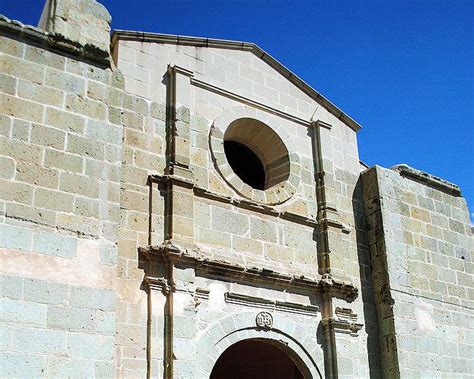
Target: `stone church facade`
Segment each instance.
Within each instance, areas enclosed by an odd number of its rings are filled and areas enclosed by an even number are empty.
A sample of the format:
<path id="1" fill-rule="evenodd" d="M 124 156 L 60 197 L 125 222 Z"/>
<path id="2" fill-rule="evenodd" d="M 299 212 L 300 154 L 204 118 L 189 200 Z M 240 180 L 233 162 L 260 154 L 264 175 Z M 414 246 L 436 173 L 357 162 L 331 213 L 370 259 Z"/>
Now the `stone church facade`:
<path id="1" fill-rule="evenodd" d="M 110 39 L 110 14 L 94 0 L 48 0 L 38 28 L 0 17 L 0 270 L 1 274 L 0 339 L 0 377 L 234 378 L 257 377 L 286 378 L 474 378 L 474 326 L 472 266 L 473 238 L 466 204 L 457 185 L 404 165 L 369 168 L 359 161 L 357 139 L 360 125 L 256 45 L 249 43 L 116 30 Z"/>

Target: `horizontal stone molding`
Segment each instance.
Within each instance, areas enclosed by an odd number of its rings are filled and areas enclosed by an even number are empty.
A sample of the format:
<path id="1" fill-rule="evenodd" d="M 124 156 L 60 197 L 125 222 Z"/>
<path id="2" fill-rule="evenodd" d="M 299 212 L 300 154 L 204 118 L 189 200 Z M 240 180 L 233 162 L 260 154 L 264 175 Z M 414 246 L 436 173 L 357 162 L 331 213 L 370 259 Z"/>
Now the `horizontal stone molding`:
<path id="1" fill-rule="evenodd" d="M 214 258 L 211 253 L 198 248 L 184 247 L 173 244 L 169 241 L 165 241 L 162 245 L 145 247 L 139 248 L 139 252 L 146 260 L 172 264 L 183 267 L 189 267 L 194 268 L 197 272 L 227 281 L 234 281 L 240 283 L 260 285 L 269 285 L 276 288 L 283 288 L 287 290 L 302 290 L 309 293 L 325 294 L 351 302 L 357 298 L 359 289 L 350 283 L 331 275 L 319 276 L 315 278 L 307 277 L 303 275 L 292 275 L 275 271 L 264 267 L 249 267 L 245 266 L 219 258 Z"/>
<path id="2" fill-rule="evenodd" d="M 36 27 L 25 25 L 18 21 L 11 20 L 0 14 L 0 35 L 8 37 L 63 55 L 69 55 L 76 59 L 84 61 L 102 68 L 111 68 L 111 58 L 109 52 L 101 49 L 99 47 L 89 44 L 83 45 L 75 41 L 66 38 L 59 34 L 46 32 Z"/>
<path id="3" fill-rule="evenodd" d="M 392 166 L 391 169 L 398 172 L 402 176 L 422 183 L 428 186 L 436 189 L 456 197 L 461 197 L 461 191 L 459 186 L 448 181 L 435 176 L 430 174 L 416 169 L 404 164 Z"/>
<path id="4" fill-rule="evenodd" d="M 349 334 L 352 336 L 357 336 L 359 330 L 362 330 L 363 324 L 357 322 L 358 318 L 357 314 L 354 313 L 351 309 L 347 308 L 336 307 L 335 312 L 336 318 L 334 319 L 334 323 L 335 331 L 340 333 Z"/>
<path id="5" fill-rule="evenodd" d="M 319 306 L 307 305 L 290 302 L 275 300 L 271 300 L 259 297 L 255 297 L 247 295 L 230 292 L 225 292 L 225 300 L 227 303 L 241 305 L 251 307 L 256 307 L 291 313 L 314 316 L 319 313 Z"/>
<path id="6" fill-rule="evenodd" d="M 231 92 L 227 90 L 214 85 L 195 78 L 191 78 L 191 84 L 197 87 L 208 91 L 244 104 L 271 114 L 288 120 L 307 127 L 311 127 L 311 122 L 300 118 L 283 111 L 268 106 L 262 103 L 256 101 L 237 94 Z"/>
<path id="7" fill-rule="evenodd" d="M 316 219 L 308 218 L 292 212 L 278 210 L 274 207 L 258 203 L 248 199 L 241 199 L 223 195 L 213 192 L 198 186 L 191 181 L 183 178 L 171 175 L 150 175 L 149 180 L 155 183 L 164 183 L 170 181 L 175 184 L 188 188 L 193 188 L 194 195 L 221 203 L 228 204 L 255 212 L 276 217 L 288 221 L 302 225 L 313 227 L 317 227 L 318 223 Z M 338 224 L 341 229 L 343 229 L 343 224 Z"/>

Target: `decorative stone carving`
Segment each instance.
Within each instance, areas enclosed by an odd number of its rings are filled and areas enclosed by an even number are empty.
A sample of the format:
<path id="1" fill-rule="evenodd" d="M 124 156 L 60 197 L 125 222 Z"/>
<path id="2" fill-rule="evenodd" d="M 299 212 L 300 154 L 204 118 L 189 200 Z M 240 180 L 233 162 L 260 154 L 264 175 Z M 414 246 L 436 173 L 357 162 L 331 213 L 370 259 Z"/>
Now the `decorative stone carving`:
<path id="1" fill-rule="evenodd" d="M 273 325 L 273 316 L 268 312 L 265 311 L 258 313 L 256 317 L 256 325 L 261 328 L 266 329 L 271 329 Z"/>

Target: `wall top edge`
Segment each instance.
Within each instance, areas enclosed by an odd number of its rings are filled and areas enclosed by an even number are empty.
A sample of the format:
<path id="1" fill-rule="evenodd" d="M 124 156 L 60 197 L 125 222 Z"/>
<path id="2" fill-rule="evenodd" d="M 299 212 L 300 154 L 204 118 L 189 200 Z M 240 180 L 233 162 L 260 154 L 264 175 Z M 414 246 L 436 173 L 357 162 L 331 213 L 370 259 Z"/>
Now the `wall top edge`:
<path id="1" fill-rule="evenodd" d="M 262 60 L 278 72 L 298 88 L 331 113 L 350 128 L 356 132 L 363 127 L 330 101 L 318 92 L 265 51 L 255 44 L 247 42 L 226 40 L 198 37 L 184 36 L 144 32 L 121 30 L 114 30 L 112 34 L 112 45 L 114 46 L 120 40 L 126 40 L 144 42 L 149 42 L 190 46 L 216 48 L 246 51 L 250 52 Z"/>
<path id="2" fill-rule="evenodd" d="M 96 46 L 89 44 L 84 45 L 66 38 L 60 34 L 47 32 L 36 27 L 24 24 L 15 20 L 11 20 L 3 15 L 0 15 L 0 35 L 8 37 L 61 54 L 66 54 L 78 59 L 82 60 L 102 68 L 111 68 L 111 60 L 110 55 L 107 51 L 103 50 Z"/>
<path id="3" fill-rule="evenodd" d="M 391 167 L 390 169 L 397 172 L 402 176 L 412 179 L 451 195 L 457 197 L 461 197 L 461 191 L 459 186 L 444 179 L 438 177 L 426 172 L 416 169 L 405 164 L 399 164 Z"/>

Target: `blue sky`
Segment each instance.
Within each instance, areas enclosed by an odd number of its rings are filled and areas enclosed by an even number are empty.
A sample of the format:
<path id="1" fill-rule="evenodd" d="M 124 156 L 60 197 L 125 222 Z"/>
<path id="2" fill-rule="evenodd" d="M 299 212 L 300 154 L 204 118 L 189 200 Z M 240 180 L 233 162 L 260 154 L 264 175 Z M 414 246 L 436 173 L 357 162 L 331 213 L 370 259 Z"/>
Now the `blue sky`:
<path id="1" fill-rule="evenodd" d="M 377 164 L 388 167 L 398 163 L 404 163 L 459 184 L 474 217 L 474 0 L 442 1 L 317 1 L 250 1 L 168 1 L 146 0 L 139 1 L 103 0 L 113 17 L 113 28 L 239 40 L 254 42 L 277 59 L 365 127 L 359 133 L 359 149 L 361 159 L 370 165 Z M 43 1 L 1 0 L 0 13 L 28 24 L 37 24 Z"/>

